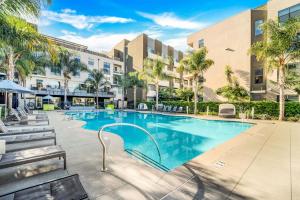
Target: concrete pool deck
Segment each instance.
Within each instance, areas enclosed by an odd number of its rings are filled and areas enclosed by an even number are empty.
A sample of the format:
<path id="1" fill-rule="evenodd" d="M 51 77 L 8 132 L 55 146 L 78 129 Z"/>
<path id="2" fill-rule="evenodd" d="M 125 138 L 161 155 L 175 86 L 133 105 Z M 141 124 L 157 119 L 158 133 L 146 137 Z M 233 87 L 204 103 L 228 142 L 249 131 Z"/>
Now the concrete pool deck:
<path id="1" fill-rule="evenodd" d="M 300 198 L 300 123 L 261 121 L 251 121 L 257 124 L 243 133 L 205 153 L 199 156 L 182 166 L 168 173 L 160 171 L 148 166 L 142 162 L 132 158 L 122 150 L 123 143 L 121 138 L 113 134 L 106 134 L 110 139 L 108 162 L 109 171 L 104 173 L 100 171 L 102 162 L 102 150 L 99 144 L 96 132 L 82 129 L 83 122 L 72 120 L 67 120 L 63 114 L 58 112 L 49 112 L 50 124 L 55 127 L 57 134 L 57 141 L 67 153 L 67 170 L 62 170 L 62 162 L 58 160 L 53 160 L 6 170 L 0 170 L 0 195 L 16 189 L 36 184 L 51 179 L 69 174 L 78 173 L 85 189 L 89 195 L 90 199 L 105 200 L 135 199 L 139 200 L 148 199 L 162 199 L 166 200 L 179 199 L 257 199 L 284 200 L 288 199 L 295 200 Z"/>

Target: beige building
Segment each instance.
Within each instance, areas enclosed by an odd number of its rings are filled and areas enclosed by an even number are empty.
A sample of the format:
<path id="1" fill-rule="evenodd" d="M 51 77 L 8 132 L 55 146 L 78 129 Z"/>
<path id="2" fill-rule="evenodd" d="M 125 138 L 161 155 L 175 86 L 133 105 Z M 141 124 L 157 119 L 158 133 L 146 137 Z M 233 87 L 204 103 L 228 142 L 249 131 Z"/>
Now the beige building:
<path id="1" fill-rule="evenodd" d="M 46 36 L 56 44 L 65 48 L 73 54 L 74 58 L 78 59 L 90 69 L 95 69 L 102 70 L 108 82 L 110 82 L 110 88 L 101 88 L 100 92 L 99 101 L 102 106 L 104 102 L 122 99 L 122 88 L 118 84 L 118 76 L 122 76 L 124 73 L 124 64 L 121 59 L 112 58 L 107 55 L 88 50 L 87 46 L 48 36 Z M 48 95 L 53 96 L 57 104 L 63 103 L 64 95 L 64 79 L 61 70 L 50 67 L 47 67 L 44 74 L 32 74 L 26 81 L 26 86 L 35 92 L 37 96 L 29 100 L 35 104 L 35 106 L 40 107 L 42 102 L 42 97 Z M 88 76 L 88 72 L 84 71 L 81 71 L 76 74 L 73 74 L 69 82 L 68 93 L 68 101 L 73 105 L 84 105 L 88 104 L 93 105 L 95 101 L 95 93 L 91 92 L 84 83 Z"/>
<path id="2" fill-rule="evenodd" d="M 183 57 L 183 52 L 177 50 L 170 46 L 163 44 L 160 40 L 153 39 L 145 34 L 141 34 L 134 39 L 130 41 L 128 40 L 124 40 L 120 42 L 110 51 L 109 55 L 112 57 L 118 57 L 119 60 L 124 60 L 125 66 L 125 71 L 127 72 L 136 71 L 134 70 L 141 71 L 143 68 L 143 63 L 146 58 L 154 59 L 158 58 L 162 60 L 166 64 L 165 71 L 168 75 L 174 77 L 170 80 L 160 81 L 160 87 L 167 87 L 180 88 L 180 75 L 176 71 L 176 67 L 178 67 L 180 61 Z M 148 89 L 147 98 L 154 98 L 156 93 L 154 85 L 149 84 Z M 142 91 L 138 91 L 137 95 L 138 99 L 146 98 Z M 127 95 L 128 101 L 132 101 L 132 91 L 128 90 Z M 173 57 L 174 65 L 169 65 L 169 59 Z M 187 84 L 186 80 L 184 83 Z"/>
<path id="3" fill-rule="evenodd" d="M 225 100 L 221 97 L 216 95 L 215 91 L 226 84 L 226 79 L 224 74 L 225 66 L 230 64 L 241 85 L 245 87 L 250 93 L 253 100 L 265 99 L 267 98 L 276 99 L 278 95 L 274 88 L 270 85 L 268 80 L 277 80 L 277 73 L 267 74 L 264 69 L 263 64 L 258 62 L 254 56 L 249 55 L 249 50 L 252 44 L 263 39 L 260 25 L 269 19 L 276 19 L 278 18 L 282 21 L 295 16 L 300 16 L 300 4 L 299 0 L 271 0 L 266 4 L 254 9 L 250 9 L 200 31 L 189 36 L 187 40 L 188 45 L 194 49 L 197 49 L 204 46 L 209 50 L 208 58 L 213 59 L 215 63 L 204 75 L 205 76 L 204 89 L 204 100 Z M 296 97 L 295 93 L 288 91 L 289 97 L 294 98 Z M 298 63 L 294 64 L 300 67 Z"/>

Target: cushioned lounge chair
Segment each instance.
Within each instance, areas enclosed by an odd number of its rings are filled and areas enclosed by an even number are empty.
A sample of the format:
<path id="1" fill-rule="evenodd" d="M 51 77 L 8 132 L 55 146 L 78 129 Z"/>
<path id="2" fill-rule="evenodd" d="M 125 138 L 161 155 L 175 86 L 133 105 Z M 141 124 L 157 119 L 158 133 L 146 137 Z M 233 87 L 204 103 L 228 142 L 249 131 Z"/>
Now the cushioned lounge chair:
<path id="1" fill-rule="evenodd" d="M 79 178 L 79 174 L 75 174 L 69 176 L 53 180 L 37 185 L 27 188 L 20 190 L 7 194 L 0 196 L 0 200 L 14 200 L 18 199 L 31 200 L 44 199 L 67 200 L 81 200 L 88 199 L 88 195 L 82 185 Z"/>
<path id="2" fill-rule="evenodd" d="M 24 125 L 18 126 L 7 126 L 2 122 L 4 121 L 0 120 L 0 131 L 3 133 L 0 133 L 1 134 L 11 134 L 9 135 L 18 134 L 30 133 L 39 132 L 44 132 L 53 131 L 54 133 L 54 128 L 50 126 L 46 125 L 40 126 L 28 126 Z"/>
<path id="3" fill-rule="evenodd" d="M 172 106 L 167 106 L 166 110 L 167 112 L 171 112 L 172 110 Z"/>
<path id="4" fill-rule="evenodd" d="M 30 149 L 40 147 L 49 146 L 52 144 L 46 143 L 42 143 L 31 145 L 27 146 L 29 145 L 24 146 L 24 143 L 28 144 L 28 143 L 40 141 L 53 140 L 53 145 L 56 145 L 56 133 L 54 132 L 43 132 L 39 133 L 26 134 L 14 135 L 1 135 L 0 133 L 0 140 L 5 140 L 7 146 L 8 145 L 13 145 L 13 149 L 5 152 L 22 150 L 26 149 Z"/>
<path id="5" fill-rule="evenodd" d="M 234 105 L 232 104 L 220 104 L 219 107 L 219 114 L 217 114 L 221 117 L 229 118 L 237 116 L 236 115 L 236 110 Z"/>
<path id="6" fill-rule="evenodd" d="M 172 112 L 177 112 L 177 106 L 174 106 L 172 110 Z"/>
<path id="7" fill-rule="evenodd" d="M 32 118 L 30 119 L 47 120 L 48 120 L 48 118 L 47 114 L 28 114 L 23 108 L 19 107 L 18 106 L 17 111 L 20 115 L 23 118 L 28 119 Z"/>
<path id="8" fill-rule="evenodd" d="M 0 169 L 4 169 L 32 163 L 55 158 L 63 158 L 64 160 L 64 169 L 66 169 L 66 152 L 60 147 L 62 146 L 46 146 L 48 147 L 44 147 L 31 149 L 19 151 L 6 153 L 2 155 L 2 157 L 0 161 Z"/>
<path id="9" fill-rule="evenodd" d="M 25 116 L 25 117 L 20 114 L 19 112 L 14 109 L 11 109 L 10 114 L 14 116 L 17 120 L 17 121 L 25 124 L 32 123 L 32 122 L 35 123 L 45 123 L 49 125 L 49 120 L 48 118 L 38 119 L 31 119 L 27 116 Z"/>

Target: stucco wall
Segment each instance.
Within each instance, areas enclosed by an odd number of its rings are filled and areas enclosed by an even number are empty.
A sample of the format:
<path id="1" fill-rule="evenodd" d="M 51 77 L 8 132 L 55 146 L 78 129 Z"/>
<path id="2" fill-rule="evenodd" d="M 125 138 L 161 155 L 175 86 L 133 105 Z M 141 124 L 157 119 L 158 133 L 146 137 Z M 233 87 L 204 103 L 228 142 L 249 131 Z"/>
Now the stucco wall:
<path id="1" fill-rule="evenodd" d="M 198 40 L 204 39 L 204 44 L 208 49 L 208 58 L 214 60 L 215 64 L 204 74 L 205 78 L 204 89 L 204 100 L 224 100 L 215 94 L 215 90 L 227 84 L 224 72 L 226 64 L 231 66 L 241 85 L 249 89 L 250 77 L 250 56 L 247 54 L 251 44 L 251 11 L 249 10 L 207 28 L 192 35 L 188 39 L 188 44 L 192 45 L 195 50 L 198 46 Z"/>

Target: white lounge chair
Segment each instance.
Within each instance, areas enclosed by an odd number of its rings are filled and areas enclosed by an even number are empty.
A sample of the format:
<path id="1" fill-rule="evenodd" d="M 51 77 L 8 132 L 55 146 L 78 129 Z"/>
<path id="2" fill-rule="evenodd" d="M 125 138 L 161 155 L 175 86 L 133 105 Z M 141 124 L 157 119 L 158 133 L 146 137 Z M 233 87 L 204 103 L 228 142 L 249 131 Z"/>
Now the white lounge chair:
<path id="1" fill-rule="evenodd" d="M 234 105 L 232 104 L 220 104 L 219 107 L 219 114 L 217 114 L 221 117 L 234 118 L 236 115 L 236 109 Z"/>

